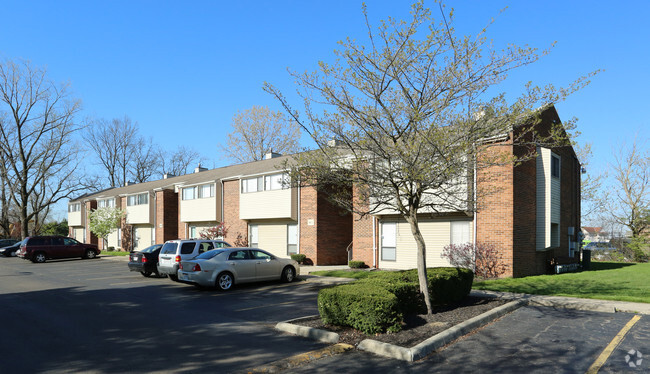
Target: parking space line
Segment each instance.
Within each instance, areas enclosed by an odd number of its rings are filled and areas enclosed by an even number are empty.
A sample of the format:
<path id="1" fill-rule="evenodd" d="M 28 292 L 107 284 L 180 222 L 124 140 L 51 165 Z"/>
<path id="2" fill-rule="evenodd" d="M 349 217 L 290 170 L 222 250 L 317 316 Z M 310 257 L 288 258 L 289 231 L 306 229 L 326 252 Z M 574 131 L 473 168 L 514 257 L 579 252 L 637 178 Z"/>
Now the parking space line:
<path id="1" fill-rule="evenodd" d="M 290 304 L 294 304 L 296 302 L 283 302 L 285 303 L 271 304 L 267 304 L 260 306 L 252 307 L 241 309 L 235 310 L 235 312 L 249 311 L 250 310 L 256 309 L 269 307 L 274 306 Z"/>
<path id="2" fill-rule="evenodd" d="M 614 350 L 620 343 L 632 327 L 640 320 L 641 316 L 636 314 L 620 331 L 612 340 L 603 351 L 596 360 L 589 368 L 585 374 L 596 374 L 605 363 Z"/>

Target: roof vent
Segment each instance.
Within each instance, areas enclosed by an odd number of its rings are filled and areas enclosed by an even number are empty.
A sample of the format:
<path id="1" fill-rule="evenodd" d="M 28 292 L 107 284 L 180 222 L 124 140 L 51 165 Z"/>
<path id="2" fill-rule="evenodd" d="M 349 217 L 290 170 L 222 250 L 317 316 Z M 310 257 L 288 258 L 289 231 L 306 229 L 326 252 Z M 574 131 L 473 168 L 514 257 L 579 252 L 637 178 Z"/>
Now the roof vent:
<path id="1" fill-rule="evenodd" d="M 282 156 L 280 153 L 270 152 L 265 154 L 264 159 L 269 159 L 276 158 Z"/>
<path id="2" fill-rule="evenodd" d="M 163 179 L 168 179 L 172 177 L 175 177 L 175 175 L 171 173 L 167 173 L 163 174 Z"/>
<path id="3" fill-rule="evenodd" d="M 124 185 L 124 186 L 128 186 L 136 184 L 135 182 L 130 181 L 126 181 Z"/>
<path id="4" fill-rule="evenodd" d="M 203 171 L 207 171 L 209 169 L 202 167 L 201 166 L 200 162 L 197 167 L 194 169 L 194 173 L 198 173 Z"/>
<path id="5" fill-rule="evenodd" d="M 336 139 L 332 139 L 328 141 L 327 142 L 327 146 L 332 147 L 337 147 L 342 145 L 342 142 L 340 140 Z"/>

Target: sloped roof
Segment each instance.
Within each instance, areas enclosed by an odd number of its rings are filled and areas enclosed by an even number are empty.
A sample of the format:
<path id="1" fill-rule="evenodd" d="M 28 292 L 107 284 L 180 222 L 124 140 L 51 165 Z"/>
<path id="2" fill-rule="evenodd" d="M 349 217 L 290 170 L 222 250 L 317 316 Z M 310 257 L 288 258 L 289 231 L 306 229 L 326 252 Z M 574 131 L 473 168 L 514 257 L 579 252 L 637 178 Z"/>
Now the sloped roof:
<path id="1" fill-rule="evenodd" d="M 234 165 L 163 179 L 107 189 L 93 193 L 89 193 L 69 201 L 91 200 L 114 197 L 151 191 L 162 189 L 170 189 L 177 185 L 192 185 L 207 182 L 231 179 L 247 176 L 271 172 L 279 170 L 285 161 L 291 162 L 293 155 L 287 155 L 263 160 Z"/>

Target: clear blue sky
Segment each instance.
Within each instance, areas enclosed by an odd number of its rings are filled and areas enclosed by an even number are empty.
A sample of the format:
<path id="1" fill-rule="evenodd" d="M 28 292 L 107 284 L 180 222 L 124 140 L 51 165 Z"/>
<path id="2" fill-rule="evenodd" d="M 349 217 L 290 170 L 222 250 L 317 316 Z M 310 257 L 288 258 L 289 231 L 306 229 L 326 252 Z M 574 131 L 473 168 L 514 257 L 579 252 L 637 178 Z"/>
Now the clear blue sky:
<path id="1" fill-rule="evenodd" d="M 264 80 L 274 84 L 291 98 L 295 87 L 285 69 L 314 71 L 319 60 L 332 60 L 336 42 L 348 36 L 361 39 L 367 34 L 361 9 L 361 1 L 345 0 L 309 1 L 9 1 L 2 1 L 3 16 L 0 25 L 0 57 L 29 59 L 35 65 L 48 67 L 49 77 L 57 81 L 69 81 L 76 96 L 83 101 L 83 110 L 79 117 L 91 116 L 109 119 L 127 115 L 139 124 L 142 134 L 171 151 L 179 145 L 191 146 L 209 159 L 208 167 L 222 166 L 227 162 L 220 156 L 233 113 L 258 105 L 281 109 L 271 96 L 261 90 Z M 498 17 L 487 36 L 500 46 L 506 43 L 526 44 L 543 49 L 558 41 L 553 51 L 534 65 L 517 72 L 502 90 L 516 93 L 528 79 L 537 84 L 565 85 L 580 76 L 597 69 L 606 70 L 594 78 L 591 85 L 557 106 L 561 119 L 577 117 L 581 135 L 577 141 L 594 143 L 591 170 L 603 170 L 611 160 L 613 148 L 649 128 L 648 111 L 650 78 L 650 28 L 647 17 L 650 12 L 650 1 L 505 1 L 455 0 L 446 4 L 456 9 L 456 29 L 475 34 L 493 17 Z M 381 1 L 367 0 L 371 22 L 388 17 L 407 18 L 410 7 L 408 2 L 392 0 Z M 437 4 L 427 0 L 426 4 L 437 14 Z"/>

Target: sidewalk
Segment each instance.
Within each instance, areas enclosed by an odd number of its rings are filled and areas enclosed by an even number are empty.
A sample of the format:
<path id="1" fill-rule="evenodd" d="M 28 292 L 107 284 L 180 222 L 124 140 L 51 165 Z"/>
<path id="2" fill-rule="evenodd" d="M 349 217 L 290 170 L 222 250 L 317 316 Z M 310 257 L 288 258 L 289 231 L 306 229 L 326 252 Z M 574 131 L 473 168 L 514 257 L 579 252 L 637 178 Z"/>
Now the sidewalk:
<path id="1" fill-rule="evenodd" d="M 608 313 L 621 312 L 635 313 L 647 315 L 650 315 L 650 303 L 642 303 L 619 301 L 592 299 L 588 299 L 569 297 L 525 294 L 504 292 L 477 290 L 472 290 L 470 294 L 475 296 L 488 297 L 497 297 L 507 299 L 520 300 L 524 300 L 530 305 L 583 310 L 587 311 L 604 312 Z"/>

